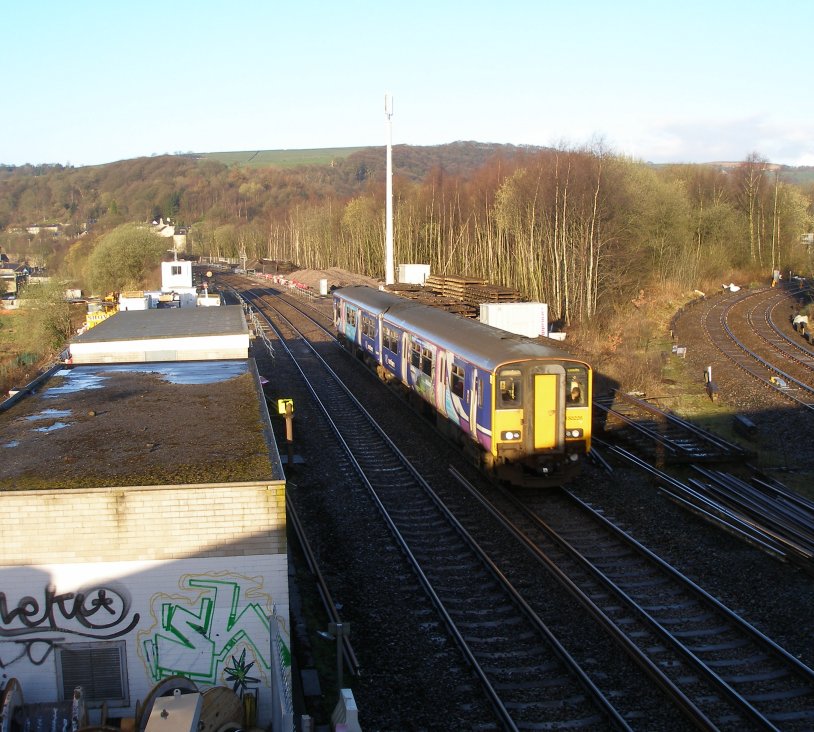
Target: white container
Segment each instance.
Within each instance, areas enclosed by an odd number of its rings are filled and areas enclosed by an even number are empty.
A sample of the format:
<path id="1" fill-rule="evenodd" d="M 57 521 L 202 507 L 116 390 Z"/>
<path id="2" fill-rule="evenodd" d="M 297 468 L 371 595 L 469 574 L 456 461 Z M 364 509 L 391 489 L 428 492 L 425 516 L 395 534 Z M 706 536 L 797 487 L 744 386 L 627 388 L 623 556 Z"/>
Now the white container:
<path id="1" fill-rule="evenodd" d="M 328 293 L 328 280 L 325 278 L 319 280 L 319 294 L 322 296 L 326 296 Z"/>
<path id="2" fill-rule="evenodd" d="M 398 267 L 398 282 L 405 284 L 414 284 L 423 285 L 430 274 L 430 265 L 426 264 L 400 264 Z"/>
<path id="3" fill-rule="evenodd" d="M 480 308 L 480 322 L 509 332 L 534 338 L 548 335 L 548 308 L 547 303 L 534 302 L 530 303 L 523 302 L 521 303 L 481 303 Z"/>

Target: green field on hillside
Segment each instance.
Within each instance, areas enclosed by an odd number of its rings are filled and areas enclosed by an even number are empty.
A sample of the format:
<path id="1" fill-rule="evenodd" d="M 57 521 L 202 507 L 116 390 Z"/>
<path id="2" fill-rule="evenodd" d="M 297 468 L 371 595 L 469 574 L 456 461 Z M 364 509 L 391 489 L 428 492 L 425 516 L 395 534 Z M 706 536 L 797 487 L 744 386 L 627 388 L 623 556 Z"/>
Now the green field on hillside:
<path id="1" fill-rule="evenodd" d="M 202 159 L 213 160 L 230 166 L 235 165 L 255 167 L 262 167 L 271 166 L 284 168 L 289 167 L 298 167 L 304 165 L 326 165 L 338 159 L 342 159 L 365 148 L 361 147 L 345 147 L 340 148 L 285 150 L 238 151 L 204 153 L 198 154 Z"/>

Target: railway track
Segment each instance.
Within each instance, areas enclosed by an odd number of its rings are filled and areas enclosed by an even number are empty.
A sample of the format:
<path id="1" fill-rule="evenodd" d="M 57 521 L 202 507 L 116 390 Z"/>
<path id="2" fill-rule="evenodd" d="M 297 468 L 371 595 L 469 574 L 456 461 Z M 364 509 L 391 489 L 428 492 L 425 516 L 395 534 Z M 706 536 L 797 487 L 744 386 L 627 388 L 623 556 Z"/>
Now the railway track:
<path id="1" fill-rule="evenodd" d="M 725 667 L 732 662 L 731 670 L 739 666 L 740 673 L 722 674 L 717 680 L 706 671 L 692 672 L 705 679 L 701 682 L 697 679 L 693 680 L 686 693 L 678 688 L 678 698 L 684 697 L 689 706 L 682 712 L 693 724 L 702 728 L 720 729 L 809 729 L 812 723 L 811 712 L 811 703 L 810 670 L 804 668 L 790 671 L 782 668 L 783 661 L 783 652 L 779 648 L 780 659 L 764 650 L 755 655 L 758 670 L 750 669 L 746 660 L 735 660 L 729 648 L 728 661 L 720 662 Z M 647 708 L 647 704 L 636 706 L 626 700 L 626 694 L 613 684 L 600 683 L 600 691 L 605 691 L 605 698 L 622 699 L 621 703 L 616 704 L 619 708 L 618 713 L 623 723 L 637 729 L 651 729 L 656 712 Z M 606 561 L 616 564 L 616 550 L 607 550 L 605 540 L 599 540 L 595 534 L 588 532 L 583 540 L 585 545 L 599 552 Z M 668 615 L 687 620 L 685 609 L 691 607 L 680 602 L 671 606 L 668 601 L 660 601 L 655 598 L 650 601 L 652 606 L 659 608 Z M 505 574 L 517 575 L 515 567 L 521 563 L 516 560 L 500 559 L 500 553 L 494 555 L 489 551 L 492 561 L 500 568 L 512 567 L 512 571 Z M 640 579 L 648 576 L 645 571 L 638 572 L 634 569 L 625 568 L 620 564 L 619 576 L 628 580 L 632 577 L 639 578 L 632 583 L 637 586 Z M 531 575 L 518 577 L 515 584 L 524 591 L 523 599 L 529 595 L 525 591 L 528 586 L 541 583 Z M 530 596 L 529 605 L 541 618 L 545 613 L 547 604 L 551 604 L 550 594 L 538 607 Z M 617 613 L 615 622 L 611 613 L 606 615 L 606 623 L 616 622 L 624 628 L 632 623 L 626 615 Z M 770 667 L 775 670 L 777 678 L 798 679 L 785 687 L 779 681 L 770 681 L 771 673 L 767 674 L 765 669 Z M 691 630 L 699 638 L 708 634 L 712 638 L 713 629 L 698 625 Z M 469 523 L 466 512 L 461 508 L 455 508 L 455 515 L 464 526 Z M 706 694 L 692 688 L 692 684 L 712 684 L 714 689 Z M 474 533 L 488 545 L 495 531 L 484 533 L 475 529 Z M 684 446 L 683 450 L 689 454 L 704 454 L 708 448 L 688 447 Z M 658 659 L 654 662 L 657 667 L 672 668 L 672 663 L 652 654 Z M 431 561 L 437 548 L 431 543 L 431 547 L 422 555 Z M 707 641 L 698 640 L 695 650 L 702 648 L 708 651 L 708 646 L 715 645 Z M 515 700 L 508 704 L 508 709 L 513 710 L 516 705 L 524 706 L 525 702 Z M 669 678 L 656 683 L 663 689 L 673 683 Z M 671 435 L 667 441 L 681 444 L 685 440 L 681 437 L 676 438 Z M 489 632 L 494 633 L 494 623 L 491 627 L 487 624 L 483 632 L 487 638 Z M 748 643 L 739 638 L 731 643 L 738 647 Z M 526 728 L 526 723 L 522 721 L 518 727 L 511 727 L 509 722 L 504 722 L 507 728 Z M 633 630 L 634 637 L 640 634 L 646 638 L 644 631 Z M 652 582 L 655 586 L 661 586 L 661 580 L 655 578 Z M 700 704 L 695 704 L 696 694 L 704 701 Z M 497 620 L 493 617 L 492 621 L 505 626 L 505 621 Z M 746 676 L 751 677 L 748 684 L 743 681 Z M 683 678 L 688 673 L 678 673 L 679 678 Z M 698 613 L 703 616 L 709 614 L 703 610 Z M 423 531 L 423 527 L 417 526 L 415 531 Z M 636 610 L 630 609 L 630 613 L 637 615 Z M 420 534 L 413 540 L 420 542 Z M 581 725 L 571 720 L 569 724 Z M 398 521 L 404 520 L 404 516 L 399 516 Z M 675 668 L 687 669 L 676 664 Z M 643 600 L 640 604 L 645 605 L 648 600 Z M 443 501 L 449 503 L 448 495 Z M 663 632 L 672 633 L 671 628 Z M 760 641 L 749 641 L 759 645 Z M 634 655 L 633 651 L 628 650 L 628 654 Z M 563 702 L 554 702 L 557 706 Z M 537 709 L 533 717 L 541 710 Z M 534 730 L 540 727 L 531 726 Z M 405 531 L 405 535 L 409 535 L 409 531 Z M 770 648 L 774 645 L 769 641 Z M 670 729 L 669 725 L 662 728 Z M 690 615 L 696 615 L 695 610 Z M 643 719 L 648 720 L 642 724 Z"/>
<path id="2" fill-rule="evenodd" d="M 788 293 L 781 291 L 773 298 L 767 302 L 758 302 L 748 313 L 747 320 L 754 333 L 766 343 L 782 359 L 799 364 L 814 378 L 814 352 L 805 346 L 799 336 L 791 337 L 777 324 L 777 313 L 781 305 L 788 304 Z"/>
<path id="3" fill-rule="evenodd" d="M 610 398 L 597 398 L 594 403 L 595 425 L 601 425 L 601 431 L 606 439 L 623 440 L 660 463 L 715 463 L 731 461 L 741 461 L 750 457 L 751 453 L 743 447 L 727 441 L 673 414 L 642 398 L 616 391 Z"/>
<path id="4" fill-rule="evenodd" d="M 366 479 L 369 489 L 375 490 L 377 502 L 396 536 L 400 537 L 403 542 L 403 551 L 413 556 L 418 563 L 417 568 L 429 582 L 431 576 L 437 577 L 438 570 L 434 567 L 439 554 L 457 557 L 454 562 L 455 574 L 464 573 L 475 580 L 478 585 L 485 586 L 487 581 L 477 579 L 478 575 L 472 563 L 494 563 L 499 569 L 499 575 L 505 577 L 509 571 L 500 567 L 511 566 L 512 562 L 504 560 L 498 565 L 500 553 L 492 549 L 485 553 L 482 548 L 475 549 L 475 556 L 464 565 L 461 559 L 461 549 L 449 543 L 449 532 L 454 529 L 455 534 L 462 535 L 465 518 L 467 512 L 464 506 L 455 507 L 454 516 L 426 484 L 421 491 L 409 480 L 400 476 L 393 481 L 396 467 L 372 450 L 373 438 L 368 434 L 360 434 L 355 430 L 352 444 L 348 445 L 348 455 L 355 455 L 363 444 L 364 463 L 375 466 L 372 479 Z M 647 654 L 630 646 L 627 650 L 641 666 L 646 667 L 661 688 L 666 689 L 687 717 L 700 727 L 712 729 L 720 728 L 720 720 L 736 718 L 739 729 L 778 729 L 765 714 L 752 706 L 747 695 L 730 687 L 728 683 L 719 676 L 710 673 L 709 667 L 690 655 L 695 662 L 693 673 L 705 679 L 701 683 L 696 679 L 696 685 L 712 685 L 716 691 L 693 689 L 692 693 L 697 697 L 714 700 L 706 703 L 718 721 L 711 721 L 709 714 L 696 705 L 686 693 L 680 689 L 668 678 L 661 675 L 659 669 L 672 664 L 662 658 L 656 661 L 647 658 Z M 487 655 L 491 675 L 495 675 L 495 622 L 507 627 L 518 622 L 510 616 L 497 620 L 490 612 L 490 619 L 483 628 L 478 628 L 479 622 L 471 619 L 461 621 L 468 631 L 467 636 L 451 627 L 450 632 L 459 639 L 459 645 L 472 638 L 472 629 L 477 628 L 475 635 L 490 648 Z M 509 716 L 502 719 L 506 725 L 515 723 L 509 711 L 522 707 L 529 710 L 529 702 L 515 699 L 509 702 L 496 701 L 500 696 L 494 697 L 492 692 L 493 703 L 502 705 Z M 427 589 L 432 592 L 436 606 L 454 607 L 455 601 L 446 600 L 435 592 L 434 587 L 447 585 L 448 578 L 430 584 Z M 427 532 L 426 526 L 440 521 L 436 513 L 440 510 L 446 517 L 442 535 Z M 655 634 L 641 644 L 644 648 L 649 647 L 659 635 L 670 632 L 657 624 L 651 632 Z M 628 624 L 630 619 L 624 618 L 616 624 L 607 613 L 603 613 L 606 630 Z M 429 492 L 432 506 L 423 497 L 416 503 L 405 504 L 405 496 Z M 540 714 L 550 714 L 550 710 L 544 710 L 538 704 L 525 724 L 541 718 Z M 622 635 L 616 641 L 626 646 L 631 636 L 646 637 L 640 629 L 636 632 Z M 341 411 L 331 399 L 323 409 L 325 414 L 335 415 Z M 513 684 L 525 685 L 517 678 L 518 670 L 513 668 L 502 678 L 513 678 Z M 682 678 L 688 674 L 687 668 L 673 661 L 672 665 L 677 669 L 677 677 Z M 515 603 L 524 601 L 517 591 L 510 586 L 504 589 L 508 596 L 516 595 Z M 509 600 L 500 601 L 496 593 L 483 607 L 489 607 L 495 602 L 498 608 Z M 471 654 L 470 663 L 476 663 L 482 651 L 469 649 L 465 655 Z M 668 606 L 664 614 L 676 614 L 683 601 Z M 641 576 L 641 572 L 630 574 L 630 565 L 617 570 L 621 575 Z M 710 626 L 695 628 L 696 638 L 710 632 Z M 539 661 L 543 649 L 535 645 L 532 656 Z M 462 623 L 455 623 L 455 615 L 446 609 L 443 614 L 449 615 L 454 627 Z M 757 662 L 758 665 L 768 663 L 768 655 L 762 654 Z M 641 604 L 632 606 L 631 612 L 635 614 L 643 612 Z M 470 533 L 467 543 L 471 550 L 477 546 Z M 688 654 L 685 646 L 678 646 L 678 656 Z M 387 476 L 382 486 L 381 473 L 382 465 Z M 543 627 L 537 631 L 545 637 L 550 634 Z M 397 487 L 394 495 L 387 495 L 395 482 Z M 497 652 L 502 658 L 507 652 L 507 648 L 502 648 Z M 659 599 L 652 599 L 652 604 L 664 603 L 663 596 Z M 751 648 L 746 657 L 756 662 Z M 350 418 L 350 425 L 359 421 L 357 415 Z M 710 623 L 716 627 L 721 623 L 716 617 Z M 627 717 L 635 717 L 636 713 L 627 709 Z M 782 702 L 783 691 L 776 691 L 777 696 Z M 626 716 L 619 711 L 618 724 Z M 387 505 L 392 502 L 395 508 L 387 511 Z M 559 643 L 551 635 L 550 640 L 555 646 Z M 743 661 L 740 670 L 744 672 L 747 662 Z M 494 688 L 490 679 L 481 679 L 488 684 Z M 530 618 L 537 614 L 530 607 Z M 800 688 L 799 683 L 791 693 L 798 692 Z M 599 704 L 603 709 L 608 702 L 603 701 Z M 595 717 L 589 717 L 593 725 L 597 721 Z M 517 728 L 526 727 L 521 720 Z M 555 706 L 561 706 L 561 701 L 554 701 Z M 728 628 L 724 633 L 730 635 L 732 630 Z M 403 458 L 397 456 L 397 462 L 401 463 Z M 653 585 L 660 586 L 660 581 L 656 580 Z M 782 650 L 773 649 L 782 656 Z M 429 571 L 420 567 L 433 567 Z M 727 648 L 727 653 L 731 656 L 731 648 Z M 522 578 L 519 586 L 525 586 Z M 478 664 L 482 672 L 485 666 Z M 610 604 L 617 604 L 615 598 Z M 740 638 L 734 645 L 740 645 Z M 753 692 L 754 697 L 760 692 Z"/>
<path id="5" fill-rule="evenodd" d="M 662 492 L 682 507 L 696 514 L 709 523 L 756 547 L 775 558 L 797 564 L 814 576 L 814 505 L 774 481 L 755 476 L 751 481 L 696 465 L 692 466 L 702 478 L 693 478 L 685 483 L 623 448 L 596 439 L 597 443 L 604 451 L 651 475 L 658 483 Z M 606 460 L 605 467 L 610 467 Z"/>
<path id="6" fill-rule="evenodd" d="M 345 449 L 348 465 L 336 467 L 355 472 L 366 488 L 467 661 L 479 679 L 503 729 L 533 729 L 541 718 L 578 728 L 629 728 L 621 716 L 523 600 L 521 593 L 503 578 L 489 558 L 449 511 L 423 476 L 417 471 L 338 379 L 325 377 L 333 371 L 290 324 L 281 325 L 279 312 L 275 327 L 280 329 L 281 340 L 298 367 L 321 411 Z"/>
<path id="7" fill-rule="evenodd" d="M 563 587 L 576 595 L 604 625 L 620 629 L 636 651 L 658 670 L 663 670 L 682 698 L 693 701 L 695 711 L 715 729 L 810 729 L 814 723 L 814 673 L 738 616 L 571 493 L 523 496 L 522 500 L 504 491 L 488 505 L 549 570 L 561 577 Z M 472 494 L 485 503 L 487 499 L 470 487 Z"/>
<path id="8" fill-rule="evenodd" d="M 707 310 L 702 319 L 702 325 L 709 340 L 717 349 L 742 370 L 768 388 L 807 410 L 814 411 L 814 387 L 805 381 L 789 372 L 785 363 L 782 367 L 759 355 L 740 338 L 735 333 L 729 322 L 734 308 L 750 298 L 759 295 L 763 291 L 747 291 L 739 293 L 735 296 L 723 297 Z M 754 324 L 760 322 L 758 318 L 752 317 L 749 321 Z M 785 356 L 780 357 L 786 361 Z"/>

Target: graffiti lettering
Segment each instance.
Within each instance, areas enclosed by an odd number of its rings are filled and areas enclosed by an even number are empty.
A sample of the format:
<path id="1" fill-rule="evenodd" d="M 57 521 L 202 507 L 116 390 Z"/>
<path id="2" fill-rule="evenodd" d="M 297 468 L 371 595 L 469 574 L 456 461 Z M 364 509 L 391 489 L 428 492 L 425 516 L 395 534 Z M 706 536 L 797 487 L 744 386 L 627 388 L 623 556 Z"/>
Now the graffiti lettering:
<path id="1" fill-rule="evenodd" d="M 58 594 L 52 585 L 45 587 L 43 601 L 31 596 L 22 597 L 15 606 L 10 608 L 6 593 L 0 592 L 0 637 L 13 637 L 51 631 L 98 639 L 107 639 L 119 637 L 131 631 L 137 624 L 140 618 L 138 613 L 134 614 L 128 624 L 127 619 L 130 612 L 130 599 L 122 590 L 101 586 L 80 592 Z"/>
<path id="2" fill-rule="evenodd" d="M 5 669 L 19 660 L 26 657 L 30 663 L 36 666 L 42 665 L 49 656 L 58 643 L 65 640 L 61 637 L 53 638 L 33 638 L 21 640 L 5 641 L 0 641 L 0 669 Z M 16 655 L 12 657 L 5 656 L 5 646 L 10 644 L 16 649 Z"/>
<path id="3" fill-rule="evenodd" d="M 188 590 L 203 592 L 188 603 L 158 595 L 153 598 L 154 616 L 161 619 L 159 626 L 153 628 L 142 642 L 142 648 L 147 667 L 154 681 L 175 674 L 182 674 L 193 680 L 210 684 L 228 682 L 241 691 L 262 681 L 260 677 L 268 673 L 270 666 L 269 598 L 255 581 L 233 575 L 219 578 L 200 575 L 185 578 Z M 248 601 L 247 597 L 258 598 L 260 602 Z"/>

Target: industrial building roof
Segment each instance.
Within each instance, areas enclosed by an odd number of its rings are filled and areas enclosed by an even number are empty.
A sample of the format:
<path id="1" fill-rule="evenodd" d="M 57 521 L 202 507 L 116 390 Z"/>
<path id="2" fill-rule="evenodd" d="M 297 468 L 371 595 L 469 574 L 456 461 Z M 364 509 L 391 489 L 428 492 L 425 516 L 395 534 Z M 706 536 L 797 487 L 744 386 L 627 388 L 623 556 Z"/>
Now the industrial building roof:
<path id="1" fill-rule="evenodd" d="M 175 308 L 123 311 L 113 315 L 74 339 L 74 343 L 85 343 L 119 341 L 131 341 L 147 339 L 228 335 L 249 333 L 241 305 L 232 306 Z"/>
<path id="2" fill-rule="evenodd" d="M 249 482 L 283 482 L 284 476 L 271 427 L 260 380 L 253 360 L 231 360 L 159 363 L 85 365 L 61 368 L 34 391 L 7 408 L 0 407 L 0 491 L 27 489 L 53 489 Z"/>

